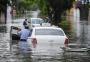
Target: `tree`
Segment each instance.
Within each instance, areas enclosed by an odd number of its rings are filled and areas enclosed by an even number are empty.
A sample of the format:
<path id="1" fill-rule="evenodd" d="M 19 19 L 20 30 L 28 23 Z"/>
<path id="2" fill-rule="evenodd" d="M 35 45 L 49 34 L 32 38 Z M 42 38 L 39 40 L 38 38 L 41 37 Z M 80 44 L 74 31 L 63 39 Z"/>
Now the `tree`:
<path id="1" fill-rule="evenodd" d="M 19 9 L 23 10 L 21 9 L 28 10 L 34 9 L 37 8 L 35 9 L 39 8 L 41 10 L 41 14 L 49 17 L 52 21 L 51 20 L 52 24 L 59 25 L 59 22 L 61 22 L 61 16 L 66 10 L 71 8 L 74 0 L 22 0 L 18 1 L 18 7 L 17 5 L 18 9 Z"/>
<path id="2" fill-rule="evenodd" d="M 7 10 L 7 4 L 9 4 L 9 0 L 0 0 L 0 17 L 2 12 L 5 16 L 5 20 L 6 20 Z"/>
<path id="3" fill-rule="evenodd" d="M 57 25 L 59 25 L 59 22 L 61 22 L 61 16 L 66 10 L 71 8 L 74 1 L 75 0 L 36 0 L 36 1 L 38 5 L 39 10 L 40 9 L 42 14 L 44 15 L 48 15 L 48 16 L 51 20 L 52 24 Z"/>
<path id="4" fill-rule="evenodd" d="M 6 0 L 0 0 L 0 12 L 3 11 L 1 12 L 5 11 L 5 10 L 7 6 L 8 0 L 4 1 Z"/>
<path id="5" fill-rule="evenodd" d="M 61 23 L 61 15 L 65 12 L 63 11 L 67 11 L 66 10 L 71 8 L 74 0 L 57 0 L 51 1 L 53 0 L 47 0 L 48 4 L 49 8 L 50 6 L 49 10 L 50 16 L 49 16 L 53 22 L 53 24 L 58 25 L 59 23 L 60 21 Z"/>
<path id="6" fill-rule="evenodd" d="M 23 10 L 21 9 L 26 10 L 31 10 L 31 8 L 34 4 L 32 3 L 36 3 L 34 1 L 36 0 L 12 0 L 12 6 L 17 6 L 15 7 L 19 10 Z"/>

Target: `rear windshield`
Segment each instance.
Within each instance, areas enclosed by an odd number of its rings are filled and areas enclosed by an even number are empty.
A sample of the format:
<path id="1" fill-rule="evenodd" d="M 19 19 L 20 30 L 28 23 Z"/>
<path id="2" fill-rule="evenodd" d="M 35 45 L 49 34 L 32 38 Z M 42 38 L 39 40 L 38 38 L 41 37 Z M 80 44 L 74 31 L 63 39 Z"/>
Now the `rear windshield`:
<path id="1" fill-rule="evenodd" d="M 35 35 L 57 35 L 64 36 L 64 34 L 61 30 L 55 29 L 36 29 L 35 31 Z"/>
<path id="2" fill-rule="evenodd" d="M 32 21 L 32 24 L 40 24 L 44 22 L 43 20 L 37 19 L 32 19 L 31 23 Z"/>

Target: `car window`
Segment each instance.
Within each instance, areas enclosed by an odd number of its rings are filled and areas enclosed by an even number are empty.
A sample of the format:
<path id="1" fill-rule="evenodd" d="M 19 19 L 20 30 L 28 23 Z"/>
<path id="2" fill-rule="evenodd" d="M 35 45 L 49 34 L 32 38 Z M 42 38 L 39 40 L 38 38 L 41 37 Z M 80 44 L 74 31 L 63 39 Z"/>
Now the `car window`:
<path id="1" fill-rule="evenodd" d="M 37 20 L 33 19 L 32 18 L 32 22 L 31 20 L 32 24 L 35 24 L 35 21 Z"/>
<path id="2" fill-rule="evenodd" d="M 33 19 L 31 20 L 32 24 L 40 24 L 44 22 L 43 20 L 39 19 Z"/>
<path id="3" fill-rule="evenodd" d="M 35 29 L 35 35 L 57 35 L 64 36 L 64 34 L 61 30 L 55 29 Z"/>

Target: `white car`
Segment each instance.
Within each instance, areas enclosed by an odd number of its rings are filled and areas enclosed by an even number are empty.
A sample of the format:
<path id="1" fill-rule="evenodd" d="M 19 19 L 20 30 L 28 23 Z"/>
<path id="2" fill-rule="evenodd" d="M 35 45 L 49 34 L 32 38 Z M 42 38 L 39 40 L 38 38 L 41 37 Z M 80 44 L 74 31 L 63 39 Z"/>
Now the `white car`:
<path id="1" fill-rule="evenodd" d="M 44 23 L 44 20 L 41 18 L 30 18 L 29 17 L 28 22 L 30 22 L 31 27 L 39 27 L 43 24 L 41 23 Z"/>
<path id="2" fill-rule="evenodd" d="M 67 37 L 62 29 L 57 27 L 35 27 L 32 29 L 32 33 L 30 37 L 28 37 L 28 41 L 27 39 L 29 46 L 30 44 L 30 47 L 32 50 L 43 51 L 45 52 L 46 49 L 48 52 L 48 50 L 54 48 L 52 49 L 57 49 L 57 48 L 62 50 L 63 47 L 67 47 L 69 41 Z"/>

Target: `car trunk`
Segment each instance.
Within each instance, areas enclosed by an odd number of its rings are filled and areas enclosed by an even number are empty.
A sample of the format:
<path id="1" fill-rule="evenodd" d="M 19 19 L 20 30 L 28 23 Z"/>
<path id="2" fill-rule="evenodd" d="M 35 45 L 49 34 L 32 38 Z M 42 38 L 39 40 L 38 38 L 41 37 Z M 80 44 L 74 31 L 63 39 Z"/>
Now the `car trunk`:
<path id="1" fill-rule="evenodd" d="M 43 35 L 45 36 L 36 36 L 37 44 L 36 49 L 40 50 L 38 51 L 43 50 L 48 50 L 52 48 L 53 49 L 60 49 L 60 47 L 64 47 L 64 45 L 65 37 L 63 36 L 49 36 L 45 35 L 47 36 Z"/>

